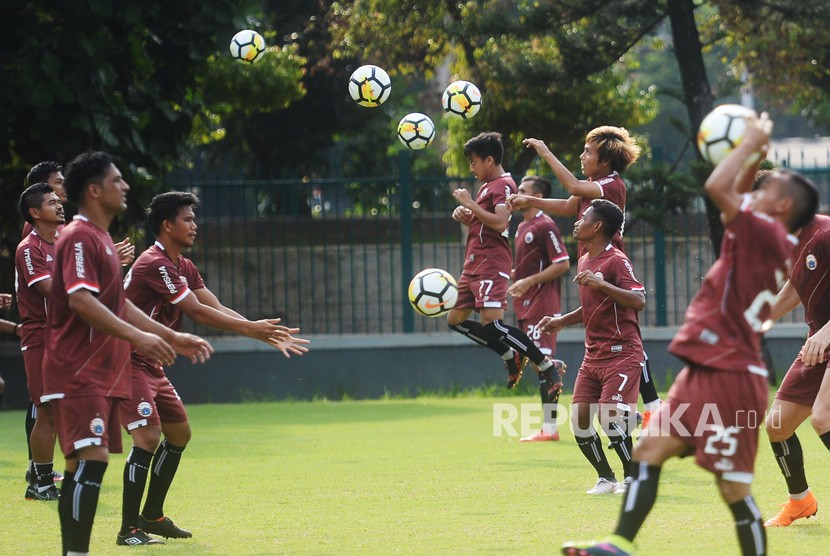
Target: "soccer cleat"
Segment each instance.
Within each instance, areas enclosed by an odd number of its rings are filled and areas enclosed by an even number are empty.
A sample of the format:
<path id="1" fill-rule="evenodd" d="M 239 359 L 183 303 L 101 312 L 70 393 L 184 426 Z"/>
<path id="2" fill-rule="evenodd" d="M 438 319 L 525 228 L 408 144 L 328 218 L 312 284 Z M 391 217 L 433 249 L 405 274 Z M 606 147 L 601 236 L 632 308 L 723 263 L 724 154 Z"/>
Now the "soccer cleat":
<path id="1" fill-rule="evenodd" d="M 600 542 L 592 541 L 572 543 L 572 542 L 563 544 L 561 552 L 566 556 L 633 556 L 633 544 L 625 539 L 616 535 L 612 535 L 605 540 Z"/>
<path id="2" fill-rule="evenodd" d="M 775 516 L 764 523 L 764 527 L 785 527 L 790 525 L 793 521 L 803 518 L 809 518 L 817 514 L 817 501 L 812 492 L 808 492 L 806 497 L 800 500 L 789 499 L 787 503 L 779 505 L 782 509 Z"/>
<path id="3" fill-rule="evenodd" d="M 522 376 L 523 369 L 527 363 L 528 358 L 523 356 L 517 351 L 513 350 L 513 355 L 511 359 L 505 361 L 505 366 L 508 372 L 507 389 L 513 389 L 518 384 Z"/>
<path id="4" fill-rule="evenodd" d="M 58 483 L 64 479 L 64 475 L 57 471 L 53 471 L 52 476 L 53 482 Z M 32 473 L 31 468 L 27 468 L 25 475 L 25 481 L 30 484 L 32 483 Z"/>
<path id="5" fill-rule="evenodd" d="M 615 494 L 625 494 L 629 486 L 633 480 L 633 477 L 629 476 L 624 478 L 623 482 L 619 483 L 616 490 L 615 489 Z"/>
<path id="6" fill-rule="evenodd" d="M 177 526 L 168 517 L 163 517 L 158 520 L 148 520 L 140 515 L 139 518 L 139 526 L 146 532 L 158 535 L 167 538 L 192 538 L 192 532 L 182 529 Z"/>
<path id="7" fill-rule="evenodd" d="M 594 495 L 611 494 L 615 492 L 619 487 L 619 483 L 611 481 L 607 479 L 603 478 L 599 478 L 596 483 L 594 487 L 585 492 L 587 494 Z"/>
<path id="8" fill-rule="evenodd" d="M 554 431 L 552 434 L 548 434 L 543 430 L 538 430 L 535 434 L 524 437 L 519 440 L 522 442 L 536 442 L 555 441 L 559 441 L 560 437 L 558 431 Z"/>
<path id="9" fill-rule="evenodd" d="M 28 486 L 24 495 L 27 500 L 52 501 L 57 501 L 61 495 L 59 489 L 52 484 L 45 491 L 39 491 L 37 487 L 32 485 Z"/>
<path id="10" fill-rule="evenodd" d="M 650 421 L 652 413 L 651 411 L 644 411 L 643 415 L 638 412 L 638 424 L 641 424 L 641 429 L 646 429 Z"/>
<path id="11" fill-rule="evenodd" d="M 145 532 L 137 527 L 124 534 L 120 533 L 117 535 L 116 544 L 120 546 L 138 546 L 156 544 L 166 544 L 161 539 L 157 539 L 150 536 Z"/>

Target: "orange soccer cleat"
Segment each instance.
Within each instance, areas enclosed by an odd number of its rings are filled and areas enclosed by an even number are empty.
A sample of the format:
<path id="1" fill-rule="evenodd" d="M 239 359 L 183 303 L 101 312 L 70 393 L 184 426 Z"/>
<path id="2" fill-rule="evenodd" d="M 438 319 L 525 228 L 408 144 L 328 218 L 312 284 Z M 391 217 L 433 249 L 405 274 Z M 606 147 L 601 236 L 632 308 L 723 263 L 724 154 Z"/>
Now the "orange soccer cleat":
<path id="1" fill-rule="evenodd" d="M 558 431 L 554 431 L 550 434 L 546 433 L 544 430 L 540 430 L 535 433 L 531 435 L 523 437 L 519 440 L 522 442 L 536 442 L 555 441 L 559 441 L 560 437 Z"/>
<path id="2" fill-rule="evenodd" d="M 812 492 L 808 492 L 805 498 L 798 500 L 789 499 L 787 503 L 779 505 L 782 509 L 775 516 L 764 523 L 764 527 L 784 527 L 788 526 L 794 521 L 798 519 L 811 517 L 817 514 L 817 501 Z"/>

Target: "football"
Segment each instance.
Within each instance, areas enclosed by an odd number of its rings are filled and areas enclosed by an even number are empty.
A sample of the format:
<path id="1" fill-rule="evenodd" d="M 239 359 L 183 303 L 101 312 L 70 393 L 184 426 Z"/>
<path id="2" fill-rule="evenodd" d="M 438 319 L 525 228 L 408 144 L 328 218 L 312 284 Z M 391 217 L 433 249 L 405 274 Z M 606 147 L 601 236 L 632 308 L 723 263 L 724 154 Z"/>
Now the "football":
<path id="1" fill-rule="evenodd" d="M 410 302 L 415 310 L 422 315 L 429 317 L 437 317 L 445 314 L 454 307 L 458 294 L 457 283 L 453 276 L 444 270 L 435 268 L 427 268 L 416 274 L 409 284 L 408 293 Z"/>
<path id="2" fill-rule="evenodd" d="M 401 142 L 410 149 L 415 150 L 423 149 L 430 145 L 435 135 L 435 127 L 431 119 L 427 116 L 421 113 L 410 113 L 400 120 L 397 130 L 398 136 Z"/>
<path id="3" fill-rule="evenodd" d="M 697 136 L 697 144 L 702 156 L 711 164 L 716 165 L 730 152 L 739 145 L 743 137 L 745 126 L 745 117 L 757 114 L 750 108 L 734 104 L 725 104 L 715 108 L 702 121 Z"/>
<path id="4" fill-rule="evenodd" d="M 478 88 L 471 82 L 460 80 L 452 83 L 444 90 L 442 97 L 442 105 L 447 115 L 454 118 L 467 119 L 471 118 L 477 114 L 481 107 L 481 94 Z"/>
<path id="5" fill-rule="evenodd" d="M 251 30 L 242 30 L 235 34 L 230 44 L 230 53 L 236 59 L 242 62 L 249 63 L 253 63 L 259 60 L 266 49 L 266 45 L 263 37 L 255 31 Z"/>
<path id="6" fill-rule="evenodd" d="M 351 75 L 348 86 L 349 92 L 353 100 L 363 107 L 376 107 L 383 103 L 389 96 L 391 92 L 391 81 L 386 71 L 379 67 L 374 65 L 363 65 L 355 70 Z"/>

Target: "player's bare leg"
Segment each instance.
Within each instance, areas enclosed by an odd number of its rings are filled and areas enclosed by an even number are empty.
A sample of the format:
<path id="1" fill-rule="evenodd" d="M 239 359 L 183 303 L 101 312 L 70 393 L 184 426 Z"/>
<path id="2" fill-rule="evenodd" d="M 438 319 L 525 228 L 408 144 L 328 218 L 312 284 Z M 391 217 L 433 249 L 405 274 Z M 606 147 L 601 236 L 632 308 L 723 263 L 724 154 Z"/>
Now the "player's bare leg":
<path id="1" fill-rule="evenodd" d="M 802 449 L 796 430 L 810 415 L 812 410 L 807 406 L 775 398 L 766 420 L 766 429 L 773 452 L 786 482 L 789 494 L 789 499 L 775 516 L 765 522 L 766 527 L 789 526 L 795 519 L 812 517 L 817 511 L 817 502 L 807 483 L 805 472 Z"/>

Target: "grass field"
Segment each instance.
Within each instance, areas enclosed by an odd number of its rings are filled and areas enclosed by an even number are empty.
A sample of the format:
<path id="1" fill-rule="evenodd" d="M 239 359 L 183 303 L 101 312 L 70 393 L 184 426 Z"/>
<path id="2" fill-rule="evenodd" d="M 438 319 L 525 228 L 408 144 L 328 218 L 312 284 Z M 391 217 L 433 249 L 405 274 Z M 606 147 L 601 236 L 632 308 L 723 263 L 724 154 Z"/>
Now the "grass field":
<path id="1" fill-rule="evenodd" d="M 197 405 L 189 407 L 194 433 L 165 509 L 178 524 L 195 532 L 193 538 L 150 548 L 115 547 L 115 538 L 120 522 L 120 489 L 124 455 L 113 455 L 105 480 L 90 548 L 94 554 L 184 554 L 207 555 L 304 553 L 317 554 L 461 553 L 556 554 L 562 541 L 601 537 L 613 530 L 620 504 L 620 496 L 585 496 L 596 477 L 566 429 L 559 443 L 523 444 L 514 437 L 493 435 L 494 404 L 535 403 L 532 397 L 494 398 L 478 397 L 371 401 L 256 403 L 236 405 Z M 711 477 L 688 461 L 671 461 L 663 471 L 659 501 L 637 539 L 641 554 L 738 554 L 738 550 L 729 510 L 720 502 Z M 59 554 L 60 542 L 55 504 L 25 501 L 23 475 L 26 463 L 22 411 L 0 412 L 0 554 Z M 815 518 L 769 532 L 770 554 L 828 554 L 828 532 L 822 512 Z M 786 497 L 785 487 L 763 432 L 754 492 L 765 517 L 773 515 Z M 830 500 L 830 470 L 828 454 L 807 423 L 800 431 L 810 482 L 820 501 Z M 620 470 L 616 455 L 608 451 L 613 468 Z"/>

